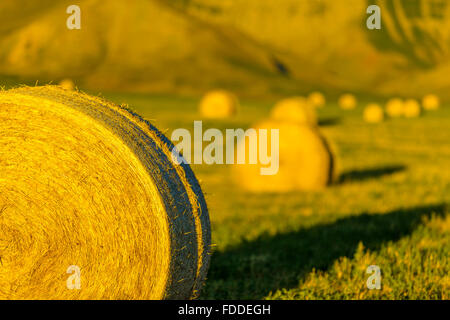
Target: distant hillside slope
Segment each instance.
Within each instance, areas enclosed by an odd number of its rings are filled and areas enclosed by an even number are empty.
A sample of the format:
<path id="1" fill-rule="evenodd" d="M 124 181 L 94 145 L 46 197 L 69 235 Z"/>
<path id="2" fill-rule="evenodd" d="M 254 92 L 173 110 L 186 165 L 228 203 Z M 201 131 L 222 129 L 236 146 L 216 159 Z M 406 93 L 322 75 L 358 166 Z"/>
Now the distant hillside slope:
<path id="1" fill-rule="evenodd" d="M 427 92 L 447 93 L 450 85 L 450 77 L 446 77 L 448 58 L 448 23 L 436 16 L 436 0 L 421 1 L 427 6 L 412 7 L 402 0 L 348 0 L 344 1 L 323 0 L 116 0 L 107 2 L 99 0 L 76 0 L 82 9 L 82 30 L 70 31 L 65 27 L 66 17 L 65 8 L 74 1 L 58 0 L 24 0 L 19 2 L 1 1 L 0 6 L 0 75 L 17 77 L 26 80 L 56 81 L 69 76 L 85 87 L 105 90 L 185 92 L 200 92 L 211 87 L 225 87 L 250 95 L 270 93 L 284 94 L 302 92 L 317 88 L 333 93 L 352 91 L 373 94 L 421 95 Z M 383 30 L 369 32 L 365 26 L 365 11 L 369 3 L 376 3 L 383 7 Z M 405 18 L 405 12 L 411 14 L 413 9 L 420 13 L 413 19 Z"/>
<path id="2" fill-rule="evenodd" d="M 280 1 L 258 0 L 165 0 L 190 14 L 225 26 L 232 26 L 242 31 L 263 44 L 294 55 L 301 64 L 290 66 L 298 77 L 302 77 L 302 63 L 306 62 L 327 73 L 327 80 L 338 87 L 359 91 L 378 94 L 420 95 L 426 92 L 435 91 L 450 98 L 450 77 L 443 76 L 450 71 L 450 1 L 446 0 L 347 0 L 343 1 L 325 0 L 284 0 Z M 382 31 L 369 31 L 366 27 L 366 8 L 373 3 L 379 5 L 382 10 Z"/>
<path id="3" fill-rule="evenodd" d="M 266 89 L 266 83 L 279 80 L 290 84 L 281 76 L 270 52 L 235 30 L 213 26 L 193 18 L 158 1 L 140 0 L 116 0 L 107 3 L 99 0 L 78 1 L 82 9 L 82 30 L 70 31 L 65 26 L 67 15 L 65 11 L 67 1 L 56 1 L 43 12 L 36 14 L 26 11 L 22 14 L 29 14 L 30 18 L 26 24 L 22 24 L 3 34 L 0 40 L 0 74 L 6 75 L 19 76 L 25 79 L 56 80 L 66 77 L 74 78 L 86 86 L 106 89 L 167 91 L 176 90 L 199 90 L 207 87 L 220 85 L 234 87 L 251 84 L 247 89 L 258 91 Z"/>

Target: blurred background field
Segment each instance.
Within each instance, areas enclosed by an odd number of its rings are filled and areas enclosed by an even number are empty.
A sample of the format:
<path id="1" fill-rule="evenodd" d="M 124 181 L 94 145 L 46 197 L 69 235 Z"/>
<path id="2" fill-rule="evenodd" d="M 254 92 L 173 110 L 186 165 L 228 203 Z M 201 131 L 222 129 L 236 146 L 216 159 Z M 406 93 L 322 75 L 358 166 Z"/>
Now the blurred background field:
<path id="1" fill-rule="evenodd" d="M 65 8 L 74 1 L 22 0 L 0 2 L 0 87 L 54 83 L 69 78 L 80 89 L 129 106 L 168 135 L 177 127 L 192 130 L 193 120 L 203 120 L 204 129 L 248 128 L 269 115 L 278 99 L 296 95 L 306 95 L 315 90 L 324 92 L 327 104 L 318 110 L 320 129 L 336 154 L 337 182 L 320 192 L 252 193 L 244 191 L 233 179 L 229 165 L 194 165 L 193 169 L 200 181 L 210 210 L 214 248 L 208 280 L 200 298 L 207 299 L 450 299 L 450 76 L 450 2 L 445 0 L 340 0 L 117 0 L 108 2 L 93 0 L 77 0 L 82 10 L 82 30 L 67 30 Z M 392 97 L 420 99 L 431 92 L 442 99 L 442 108 L 412 119 L 394 118 L 374 124 L 363 122 L 364 107 L 371 102 L 384 105 Z M 218 88 L 230 90 L 240 98 L 239 113 L 234 117 L 220 120 L 202 119 L 197 107 L 205 91 Z M 365 26 L 366 7 L 377 3 L 382 9 L 382 30 L 369 31 Z M 382 273 L 382 290 L 367 290 L 366 267 L 378 264 Z M 336 101 L 344 93 L 356 94 L 359 103 L 354 110 L 342 110 Z"/>
<path id="2" fill-rule="evenodd" d="M 417 119 L 391 119 L 381 124 L 369 125 L 363 121 L 361 107 L 351 111 L 343 111 L 334 102 L 319 110 L 321 129 L 338 151 L 338 181 L 326 191 L 259 194 L 244 192 L 230 175 L 230 165 L 193 165 L 205 193 L 212 221 L 214 250 L 207 282 L 201 298 L 226 299 L 259 299 L 264 298 L 307 299 L 379 299 L 448 299 L 450 291 L 450 219 L 449 215 L 450 191 L 450 108 L 446 107 Z M 198 118 L 198 103 L 197 99 L 137 94 L 105 94 L 108 98 L 119 103 L 127 102 L 137 111 L 170 135 L 173 129 L 183 127 L 192 130 L 192 122 Z M 242 101 L 240 117 L 234 119 L 204 121 L 204 128 L 247 128 L 256 121 L 267 117 L 274 101 L 256 101 L 251 99 Z M 367 290 L 365 269 L 372 264 L 380 266 L 382 273 L 382 290 Z"/>

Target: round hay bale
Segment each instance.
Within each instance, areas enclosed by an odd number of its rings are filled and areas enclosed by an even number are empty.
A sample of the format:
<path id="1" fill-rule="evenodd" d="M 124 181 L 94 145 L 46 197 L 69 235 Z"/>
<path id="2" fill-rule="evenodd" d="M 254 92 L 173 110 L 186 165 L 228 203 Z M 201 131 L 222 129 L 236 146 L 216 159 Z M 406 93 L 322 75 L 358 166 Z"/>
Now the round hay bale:
<path id="1" fill-rule="evenodd" d="M 357 100 L 355 96 L 351 94 L 343 94 L 339 99 L 338 104 L 342 110 L 351 110 L 356 108 L 357 106 Z"/>
<path id="2" fill-rule="evenodd" d="M 75 89 L 75 85 L 73 81 L 70 79 L 64 79 L 60 81 L 58 85 L 64 89 L 69 90 L 73 90 Z"/>
<path id="3" fill-rule="evenodd" d="M 383 109 L 380 105 L 373 103 L 368 105 L 367 106 L 364 111 L 363 116 L 364 120 L 369 123 L 379 123 L 384 121 L 384 111 Z"/>
<path id="4" fill-rule="evenodd" d="M 320 92 L 313 92 L 308 96 L 308 100 L 309 104 L 315 107 L 320 108 L 324 107 L 326 103 L 326 99 L 324 95 Z"/>
<path id="5" fill-rule="evenodd" d="M 422 105 L 425 110 L 431 111 L 438 110 L 440 107 L 440 101 L 439 97 L 433 94 L 429 94 L 424 97 L 422 101 Z"/>
<path id="6" fill-rule="evenodd" d="M 409 99 L 405 101 L 403 109 L 403 115 L 407 118 L 415 118 L 420 117 L 422 111 L 419 102 L 413 99 Z"/>
<path id="7" fill-rule="evenodd" d="M 235 95 L 230 92 L 223 90 L 215 90 L 206 94 L 202 99 L 200 103 L 200 114 L 205 118 L 217 119 L 233 117 L 237 112 L 239 105 L 238 99 Z"/>
<path id="8" fill-rule="evenodd" d="M 199 185 L 189 166 L 172 163 L 172 143 L 154 127 L 132 112 L 98 98 L 52 86 L 30 88 L 21 88 L 0 92 L 0 257 L 0 299 L 189 299 L 197 296 L 208 269 L 210 250 L 210 234 L 209 217 L 205 201 Z M 68 290 L 67 283 L 69 266 L 78 266 L 81 271 L 81 290 Z"/>
<path id="9" fill-rule="evenodd" d="M 386 105 L 386 112 L 389 117 L 393 118 L 397 117 L 401 117 L 403 114 L 404 107 L 404 103 L 402 99 L 397 98 L 393 98 L 389 100 Z"/>
<path id="10" fill-rule="evenodd" d="M 233 166 L 234 176 L 237 184 L 244 190 L 257 193 L 268 192 L 313 191 L 321 190 L 330 184 L 334 178 L 335 165 L 334 158 L 328 143 L 320 133 L 317 128 L 305 125 L 300 125 L 290 122 L 285 122 L 269 120 L 252 127 L 257 130 L 256 135 L 259 141 L 260 134 L 259 129 L 279 129 L 279 171 L 274 175 L 261 175 L 260 169 L 269 166 L 259 163 L 251 164 L 249 154 L 249 138 L 238 141 L 237 152 L 245 152 L 246 158 L 245 164 L 236 164 Z M 268 152 L 270 153 L 272 140 L 269 138 Z M 270 130 L 266 135 L 270 138 Z M 259 146 L 257 152 L 259 154 Z"/>
<path id="11" fill-rule="evenodd" d="M 315 109 L 305 98 L 301 97 L 293 97 L 291 98 L 287 98 L 280 101 L 275 105 L 271 112 L 271 119 L 278 121 L 286 121 L 295 123 L 308 125 L 315 126 L 318 124 L 318 119 L 317 114 Z"/>

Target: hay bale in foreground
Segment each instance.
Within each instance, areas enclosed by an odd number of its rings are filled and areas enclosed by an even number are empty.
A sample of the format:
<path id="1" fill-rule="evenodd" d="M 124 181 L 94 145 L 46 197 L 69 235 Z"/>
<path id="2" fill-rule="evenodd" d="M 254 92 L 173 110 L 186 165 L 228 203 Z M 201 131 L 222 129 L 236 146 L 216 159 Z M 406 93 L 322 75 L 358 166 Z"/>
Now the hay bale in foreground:
<path id="1" fill-rule="evenodd" d="M 320 92 L 312 92 L 308 97 L 308 103 L 313 106 L 319 108 L 320 108 L 324 107 L 326 103 L 326 99 L 324 95 Z"/>
<path id="2" fill-rule="evenodd" d="M 428 111 L 438 110 L 440 107 L 440 101 L 439 97 L 433 94 L 428 94 L 430 95 L 427 95 L 423 98 L 422 103 L 423 108 Z"/>
<path id="3" fill-rule="evenodd" d="M 379 123 L 384 121 L 384 111 L 383 109 L 380 105 L 373 103 L 368 105 L 367 106 L 364 111 L 363 116 L 364 120 L 369 123 Z"/>
<path id="4" fill-rule="evenodd" d="M 404 107 L 404 103 L 402 99 L 398 98 L 393 98 L 389 100 L 386 105 L 386 112 L 388 116 L 392 118 L 401 117 L 403 114 Z"/>
<path id="5" fill-rule="evenodd" d="M 215 91 L 208 92 L 202 99 L 200 103 L 200 112 L 203 117 L 208 118 L 215 119 L 228 118 L 236 115 L 239 106 L 239 102 L 236 96 L 230 92 L 223 90 L 213 90 Z"/>
<path id="6" fill-rule="evenodd" d="M 74 90 L 75 88 L 75 83 L 70 79 L 64 79 L 60 81 L 58 85 L 64 89 L 69 90 Z"/>
<path id="7" fill-rule="evenodd" d="M 260 168 L 269 166 L 260 163 L 250 164 L 248 139 L 239 141 L 237 150 L 246 154 L 246 160 L 245 164 L 237 164 L 233 165 L 234 177 L 238 186 L 247 191 L 259 193 L 264 192 L 314 191 L 322 190 L 333 181 L 335 164 L 333 155 L 327 142 L 322 136 L 317 128 L 305 125 L 299 125 L 294 123 L 269 120 L 252 127 L 257 129 L 257 137 L 260 138 L 259 129 L 279 129 L 279 170 L 277 174 L 273 175 L 261 175 Z M 268 152 L 270 153 L 272 141 L 269 140 Z M 270 137 L 271 134 L 269 130 L 266 136 Z M 257 152 L 259 154 L 259 146 Z"/>
<path id="8" fill-rule="evenodd" d="M 315 109 L 305 98 L 301 97 L 290 97 L 292 98 L 287 98 L 280 101 L 275 105 L 271 112 L 271 119 L 277 121 L 286 121 L 295 123 L 308 125 L 315 126 L 318 124 L 318 117 Z"/>
<path id="9" fill-rule="evenodd" d="M 344 94 L 339 98 L 338 103 L 341 109 L 346 110 L 352 110 L 356 108 L 357 104 L 357 100 L 355 96 L 351 94 Z"/>
<path id="10" fill-rule="evenodd" d="M 52 86 L 31 88 L 21 88 L 0 92 L 0 226 L 0 251 L 2 264 L 0 268 L 0 299 L 189 299 L 197 296 L 208 269 L 210 250 L 210 231 L 208 211 L 199 184 L 188 165 L 175 165 L 171 159 L 172 143 L 155 128 L 132 112 L 98 98 Z M 81 290 L 70 290 L 65 286 L 69 275 L 65 272 L 72 264 L 81 268 Z"/>
<path id="11" fill-rule="evenodd" d="M 413 99 L 409 99 L 405 101 L 403 108 L 403 115 L 407 118 L 416 118 L 421 116 L 422 111 L 419 102 Z"/>

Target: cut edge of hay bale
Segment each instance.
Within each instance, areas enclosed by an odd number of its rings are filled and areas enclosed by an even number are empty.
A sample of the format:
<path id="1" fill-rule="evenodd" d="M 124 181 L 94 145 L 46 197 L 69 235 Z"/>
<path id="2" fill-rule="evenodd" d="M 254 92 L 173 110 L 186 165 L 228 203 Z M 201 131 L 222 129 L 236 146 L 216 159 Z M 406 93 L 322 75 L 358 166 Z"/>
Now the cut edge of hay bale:
<path id="1" fill-rule="evenodd" d="M 159 190 L 160 194 L 164 201 L 166 209 L 169 229 L 171 257 L 169 268 L 168 280 L 162 297 L 169 299 L 187 299 L 197 297 L 205 279 L 210 260 L 210 244 L 211 238 L 209 216 L 205 200 L 199 184 L 189 165 L 185 164 L 180 165 L 173 163 L 171 155 L 174 145 L 159 131 L 155 127 L 135 113 L 125 108 L 111 103 L 99 98 L 80 93 L 63 90 L 53 85 L 43 87 L 23 87 L 0 92 L 0 105 L 6 101 L 15 102 L 24 99 L 31 99 L 46 100 L 64 105 L 91 118 L 109 130 L 131 150 L 139 160 L 157 187 L 168 186 L 168 190 Z M 191 224 L 194 229 L 189 229 Z"/>

